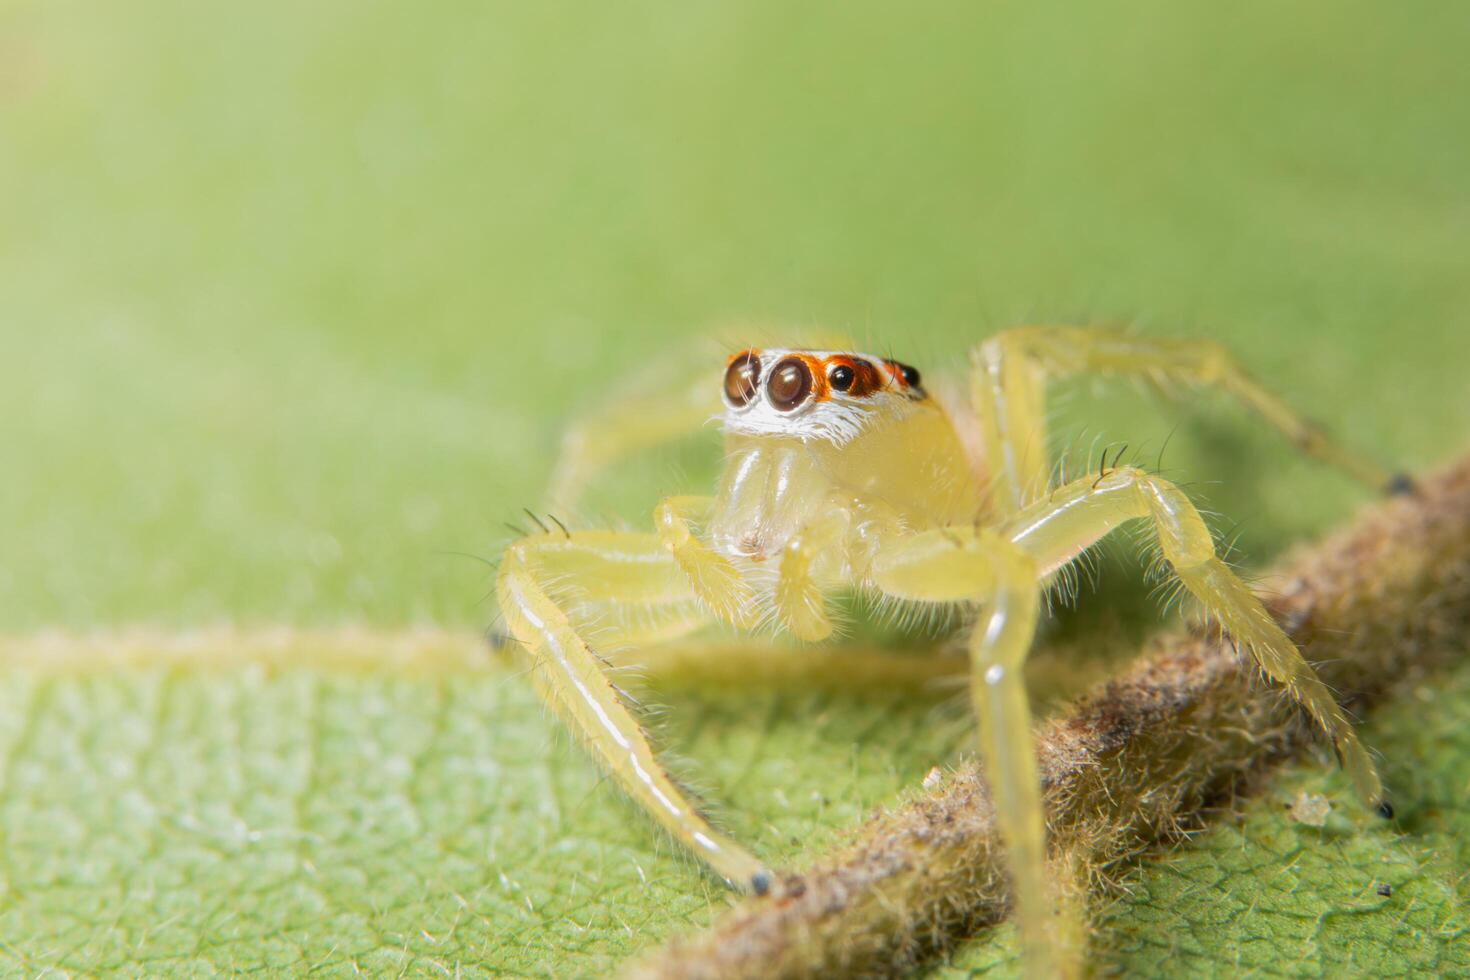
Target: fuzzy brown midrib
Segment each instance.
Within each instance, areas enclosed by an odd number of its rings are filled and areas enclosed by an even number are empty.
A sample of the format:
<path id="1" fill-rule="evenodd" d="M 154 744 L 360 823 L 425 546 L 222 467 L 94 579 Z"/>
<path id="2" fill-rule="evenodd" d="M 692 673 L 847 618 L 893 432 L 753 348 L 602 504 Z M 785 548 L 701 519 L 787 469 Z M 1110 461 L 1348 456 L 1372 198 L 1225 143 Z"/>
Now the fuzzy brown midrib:
<path id="1" fill-rule="evenodd" d="M 1279 692 L 1260 683 L 1227 643 L 1202 628 L 1157 639 L 1137 664 L 1038 729 L 1038 756 L 1044 783 L 1053 860 L 1096 880 L 1136 853 L 1199 826 L 1221 801 L 1316 738 L 1303 717 Z M 747 900 L 705 932 L 676 940 L 631 969 L 631 976 L 679 978 L 902 974 L 959 939 L 1006 916 L 1010 899 L 988 796 L 977 763 L 967 761 L 941 787 L 859 827 L 852 844 L 786 881 L 779 897 Z M 1464 653 L 1464 629 L 1470 622 L 1470 461 L 1469 457 L 1422 480 L 1412 494 L 1370 506 L 1347 528 L 1290 559 L 1272 581 L 1280 584 L 1267 604 L 1355 713 Z"/>

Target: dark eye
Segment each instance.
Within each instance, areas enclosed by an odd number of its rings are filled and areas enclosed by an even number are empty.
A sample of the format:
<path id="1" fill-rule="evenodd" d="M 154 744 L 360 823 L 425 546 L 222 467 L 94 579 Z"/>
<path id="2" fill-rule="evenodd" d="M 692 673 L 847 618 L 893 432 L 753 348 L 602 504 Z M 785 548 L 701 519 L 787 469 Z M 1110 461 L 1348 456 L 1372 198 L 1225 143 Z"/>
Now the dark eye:
<path id="1" fill-rule="evenodd" d="M 900 364 L 898 366 L 904 381 L 909 387 L 916 388 L 920 386 L 921 380 L 920 372 L 916 369 L 907 365 Z"/>
<path id="2" fill-rule="evenodd" d="M 832 369 L 829 375 L 829 382 L 834 390 L 845 392 L 851 389 L 855 380 L 855 373 L 853 369 L 845 365 L 839 365 Z"/>
<path id="3" fill-rule="evenodd" d="M 777 363 L 772 369 L 766 383 L 767 397 L 773 407 L 780 411 L 790 411 L 800 406 L 811 393 L 813 381 L 810 371 L 804 362 L 798 358 L 788 357 Z"/>
<path id="4" fill-rule="evenodd" d="M 760 360 L 754 353 L 748 352 L 738 356 L 730 363 L 725 376 L 723 387 L 726 401 L 734 407 L 742 407 L 750 402 L 756 393 L 760 371 Z"/>

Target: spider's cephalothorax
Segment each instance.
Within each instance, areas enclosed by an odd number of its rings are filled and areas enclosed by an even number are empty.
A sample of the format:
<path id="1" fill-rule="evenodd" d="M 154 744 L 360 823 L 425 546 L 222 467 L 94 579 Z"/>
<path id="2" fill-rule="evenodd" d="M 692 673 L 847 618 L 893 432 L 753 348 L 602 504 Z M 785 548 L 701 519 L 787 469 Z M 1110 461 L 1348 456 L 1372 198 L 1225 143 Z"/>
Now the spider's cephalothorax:
<path id="1" fill-rule="evenodd" d="M 596 468 L 621 453 L 702 425 L 722 399 L 727 461 L 715 495 L 666 497 L 653 511 L 655 532 L 545 529 L 508 545 L 497 578 L 497 596 L 508 631 L 528 653 L 537 686 L 633 799 L 716 872 L 737 886 L 765 894 L 777 881 L 756 855 L 712 827 L 660 765 L 639 719 L 608 673 L 614 644 L 625 662 L 641 648 L 720 623 L 747 630 L 770 624 L 805 641 L 832 635 L 826 597 L 835 590 L 859 591 L 882 599 L 962 608 L 972 666 L 971 688 L 997 823 L 1008 848 L 1014 899 L 1030 973 L 1040 976 L 1068 954 L 1053 941 L 1074 931 L 1053 929 L 1042 806 L 1022 672 L 1050 577 L 1122 524 L 1145 525 L 1175 578 L 1271 679 L 1291 693 L 1329 738 L 1363 801 L 1380 806 L 1383 792 L 1372 762 L 1332 694 L 1256 597 L 1219 555 L 1199 512 L 1178 486 L 1135 467 L 1104 466 L 1086 477 L 1054 486 L 1046 444 L 1045 385 L 1049 377 L 1085 373 L 1141 378 L 1165 385 L 1215 385 L 1236 396 L 1303 449 L 1380 488 L 1398 485 L 1362 458 L 1341 452 L 1273 394 L 1252 381 L 1220 347 L 1209 342 L 1154 340 L 1096 328 L 1039 326 L 1007 331 L 978 346 L 970 359 L 969 408 L 943 407 L 922 388 L 918 372 L 896 361 L 861 354 L 782 348 L 746 349 L 728 359 L 721 384 L 700 371 L 687 372 L 699 385 L 658 387 L 692 396 L 615 401 L 569 436 L 554 495 L 566 507 Z"/>
<path id="2" fill-rule="evenodd" d="M 883 506 L 886 517 L 919 524 L 959 521 L 975 516 L 981 495 L 950 419 L 936 401 L 926 396 L 918 370 L 898 362 L 858 353 L 752 348 L 729 358 L 723 384 L 726 464 L 707 530 L 716 549 L 729 556 L 763 560 L 775 554 L 837 497 Z"/>

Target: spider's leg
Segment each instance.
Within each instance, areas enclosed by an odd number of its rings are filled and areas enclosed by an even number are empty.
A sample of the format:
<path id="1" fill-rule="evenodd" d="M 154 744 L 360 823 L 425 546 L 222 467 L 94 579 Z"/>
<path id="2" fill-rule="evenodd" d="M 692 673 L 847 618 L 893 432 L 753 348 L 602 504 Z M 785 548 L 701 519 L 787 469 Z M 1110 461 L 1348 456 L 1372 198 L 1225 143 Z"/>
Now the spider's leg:
<path id="1" fill-rule="evenodd" d="M 1055 967 L 1069 973 L 1076 951 L 1060 950 L 1048 893 L 1044 818 L 1029 707 L 1022 668 L 1035 634 L 1041 588 L 1034 560 L 1015 544 L 991 531 L 966 527 L 925 532 L 904 540 L 875 564 L 873 582 L 884 592 L 895 597 L 930 602 L 979 602 L 982 612 L 970 635 L 971 688 L 996 821 L 1007 848 L 1017 918 L 1029 977 L 1049 977 Z"/>
<path id="2" fill-rule="evenodd" d="M 1150 519 L 1163 554 L 1182 584 L 1271 680 L 1283 686 L 1329 737 L 1360 798 L 1371 808 L 1382 804 L 1382 787 L 1372 760 L 1356 734 L 1349 719 L 1320 677 L 1254 594 L 1217 553 L 1211 535 L 1194 505 L 1176 485 L 1132 467 L 1124 467 L 1099 478 L 1087 477 L 1062 486 L 1014 516 L 998 529 L 1033 558 L 1044 576 L 1065 565 L 1120 524 L 1135 519 Z"/>
<path id="3" fill-rule="evenodd" d="M 660 824 L 716 871 L 738 887 L 763 893 L 770 885 L 770 872 L 749 851 L 712 828 L 657 760 L 646 734 L 615 684 L 606 663 L 587 641 L 590 624 L 605 615 L 614 617 L 609 629 L 624 635 L 648 634 L 655 623 L 665 635 L 696 627 L 709 621 L 686 575 L 654 535 L 611 532 L 583 532 L 566 539 L 558 535 L 531 536 L 509 545 L 497 577 L 497 597 L 509 631 L 532 656 L 534 682 L 545 700 L 570 724 L 622 789 Z"/>
<path id="4" fill-rule="evenodd" d="M 721 620 L 742 629 L 754 628 L 758 620 L 755 592 L 730 560 L 710 548 L 692 533 L 691 522 L 704 518 L 712 504 L 712 497 L 678 496 L 663 499 L 655 509 L 654 520 L 661 543 L 687 575 L 691 586 L 712 613 Z"/>
<path id="5" fill-rule="evenodd" d="M 575 513 L 584 491 L 604 469 L 625 458 L 691 436 L 707 426 L 722 410 L 720 390 L 723 359 L 713 345 L 693 345 L 632 375 L 626 383 L 615 385 L 606 397 L 568 426 L 564 433 L 546 501 L 551 512 Z"/>
<path id="6" fill-rule="evenodd" d="M 997 506 L 1008 515 L 1038 497 L 1045 491 L 1050 467 L 1046 446 L 1045 387 L 1049 379 L 1086 374 L 1147 380 L 1165 388 L 1210 386 L 1233 395 L 1303 451 L 1377 490 L 1398 490 L 1403 481 L 1378 465 L 1335 444 L 1273 392 L 1253 380 L 1225 348 L 1210 340 L 1155 338 L 1133 335 L 1108 327 L 1036 325 L 1003 331 L 981 344 L 972 353 L 971 398 L 979 419 L 986 461 L 998 479 Z"/>

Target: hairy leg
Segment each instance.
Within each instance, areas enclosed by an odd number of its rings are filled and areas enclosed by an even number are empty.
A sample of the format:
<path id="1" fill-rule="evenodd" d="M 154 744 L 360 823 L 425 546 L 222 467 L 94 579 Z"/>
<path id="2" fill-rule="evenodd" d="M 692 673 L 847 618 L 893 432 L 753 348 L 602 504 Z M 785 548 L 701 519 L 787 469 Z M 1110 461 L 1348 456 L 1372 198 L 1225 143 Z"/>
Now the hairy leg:
<path id="1" fill-rule="evenodd" d="M 1149 518 L 1165 558 L 1182 584 L 1271 680 L 1283 686 L 1329 737 L 1360 798 L 1371 808 L 1382 804 L 1382 787 L 1375 767 L 1348 718 L 1320 677 L 1247 586 L 1216 553 L 1213 539 L 1196 508 L 1177 486 L 1132 467 L 1123 467 L 1098 478 L 1089 477 L 1066 484 L 1020 511 L 997 529 L 1031 556 L 1044 576 L 1059 569 L 1125 521 Z"/>
<path id="2" fill-rule="evenodd" d="M 582 532 L 574 537 L 534 536 L 514 543 L 507 549 L 497 577 L 497 595 L 508 629 L 532 656 L 534 682 L 547 703 L 559 713 L 601 762 L 617 784 L 662 826 L 734 886 L 762 893 L 770 886 L 770 873 L 759 860 L 733 840 L 714 830 L 658 762 L 645 732 L 611 677 L 607 663 L 585 638 L 599 610 L 622 609 L 624 634 L 649 629 L 649 622 L 660 622 L 663 630 L 692 629 L 708 621 L 688 577 L 655 536 L 612 532 Z"/>
<path id="3" fill-rule="evenodd" d="M 1047 879 L 1044 819 L 1028 699 L 1022 669 L 1034 637 L 1039 607 L 1040 581 L 1034 560 L 1010 541 L 992 531 L 956 528 L 921 533 L 900 543 L 874 565 L 874 583 L 887 594 L 906 599 L 936 602 L 979 602 L 982 612 L 970 635 L 971 691 L 980 733 L 980 746 L 992 795 L 995 819 L 1008 849 L 1016 916 L 1022 939 L 1027 975 L 1037 977 L 1074 972 L 1080 950 L 1058 948 L 1058 938 L 1078 934 L 1076 930 L 1058 929 Z"/>
<path id="4" fill-rule="evenodd" d="M 1161 387 L 1216 387 L 1234 396 L 1305 453 L 1326 462 L 1376 490 L 1401 490 L 1400 480 L 1382 468 L 1337 446 L 1273 393 L 1250 378 L 1227 349 L 1209 340 L 1150 338 L 1101 327 L 1071 326 L 1027 326 L 1004 331 L 981 344 L 972 353 L 971 401 L 979 419 L 986 460 L 997 479 L 996 505 L 1002 514 L 1013 513 L 1045 492 L 1051 466 L 1046 442 L 1045 389 L 1049 379 L 1088 374 L 1149 380 Z"/>
<path id="5" fill-rule="evenodd" d="M 1119 526 L 1132 520 L 1149 519 L 1164 555 L 1183 584 L 1272 680 L 1282 685 L 1329 736 L 1360 797 L 1369 807 L 1382 805 L 1382 787 L 1371 760 L 1348 719 L 1319 676 L 1244 583 L 1216 554 L 1212 537 L 1195 507 L 1176 486 L 1131 467 L 1069 483 L 1030 505 L 996 528 L 950 527 L 898 539 L 873 565 L 872 584 L 891 596 L 930 602 L 978 602 L 983 610 L 971 636 L 972 689 L 998 826 L 1007 845 L 1028 974 L 1041 976 L 1053 969 L 1070 973 L 1080 952 L 1067 942 L 1079 932 L 1060 928 L 1047 894 L 1044 824 L 1028 701 L 1021 672 L 1034 633 L 1040 582 Z"/>

